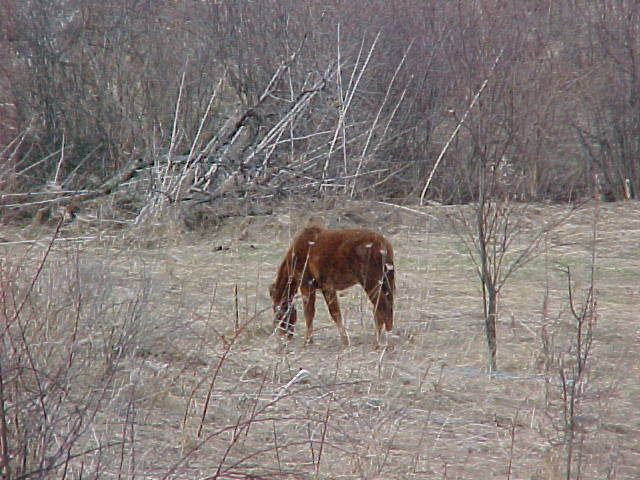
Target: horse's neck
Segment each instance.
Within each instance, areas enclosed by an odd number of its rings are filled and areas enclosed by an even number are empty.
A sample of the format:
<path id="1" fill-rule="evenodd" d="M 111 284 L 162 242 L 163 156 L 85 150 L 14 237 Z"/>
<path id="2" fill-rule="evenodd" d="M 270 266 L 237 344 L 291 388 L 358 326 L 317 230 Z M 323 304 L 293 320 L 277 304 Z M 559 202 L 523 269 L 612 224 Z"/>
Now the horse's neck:
<path id="1" fill-rule="evenodd" d="M 293 297 L 297 288 L 297 282 L 293 264 L 295 260 L 293 257 L 293 250 L 289 250 L 280 265 L 277 275 L 275 285 L 276 283 L 276 290 L 278 294 L 278 298 L 282 300 L 286 298 L 289 300 Z"/>
<path id="2" fill-rule="evenodd" d="M 286 297 L 290 301 L 293 297 L 300 283 L 300 273 L 306 264 L 310 246 L 314 244 L 318 236 L 324 229 L 321 226 L 315 225 L 304 228 L 295 238 L 292 245 L 286 254 L 279 268 L 276 280 L 277 291 L 281 300 Z"/>

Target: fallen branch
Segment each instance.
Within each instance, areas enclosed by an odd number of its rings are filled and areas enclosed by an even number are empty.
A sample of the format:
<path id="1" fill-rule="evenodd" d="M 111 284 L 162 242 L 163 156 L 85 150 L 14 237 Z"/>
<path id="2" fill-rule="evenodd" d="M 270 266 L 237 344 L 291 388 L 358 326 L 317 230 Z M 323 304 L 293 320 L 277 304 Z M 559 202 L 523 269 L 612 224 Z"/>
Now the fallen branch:
<path id="1" fill-rule="evenodd" d="M 109 236 L 100 235 L 98 236 L 92 236 L 70 237 L 57 237 L 52 241 L 55 243 L 62 242 L 85 241 L 99 239 L 110 239 L 121 238 L 113 235 Z M 33 244 L 40 243 L 44 240 L 40 239 L 35 239 L 33 240 L 10 241 L 8 242 L 0 242 L 0 246 L 4 246 L 26 244 Z"/>
<path id="2" fill-rule="evenodd" d="M 0 194 L 0 201 L 6 198 L 21 197 L 25 197 L 47 195 L 76 195 L 88 193 L 93 192 L 90 190 L 62 190 L 58 191 L 50 191 L 34 192 L 12 193 Z M 12 206 L 10 205 L 3 205 L 6 206 Z"/>

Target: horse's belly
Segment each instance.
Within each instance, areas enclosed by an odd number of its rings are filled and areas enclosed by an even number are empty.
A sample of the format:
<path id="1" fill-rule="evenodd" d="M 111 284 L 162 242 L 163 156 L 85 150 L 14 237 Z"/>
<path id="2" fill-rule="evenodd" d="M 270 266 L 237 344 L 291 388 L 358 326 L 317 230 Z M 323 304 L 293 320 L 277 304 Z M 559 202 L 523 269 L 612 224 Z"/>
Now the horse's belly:
<path id="1" fill-rule="evenodd" d="M 330 270 L 326 269 L 316 278 L 319 288 L 327 288 L 335 290 L 343 290 L 359 283 L 359 279 L 351 272 L 346 271 L 342 269 L 338 269 Z"/>

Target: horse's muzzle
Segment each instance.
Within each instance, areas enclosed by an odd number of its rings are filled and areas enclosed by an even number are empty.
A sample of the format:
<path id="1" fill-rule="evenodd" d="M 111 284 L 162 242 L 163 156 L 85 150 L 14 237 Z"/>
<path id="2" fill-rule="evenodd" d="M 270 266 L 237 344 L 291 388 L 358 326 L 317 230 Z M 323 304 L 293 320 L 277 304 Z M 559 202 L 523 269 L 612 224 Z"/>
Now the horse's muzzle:
<path id="1" fill-rule="evenodd" d="M 274 310 L 275 318 L 274 323 L 276 332 L 285 335 L 292 339 L 294 332 L 295 324 L 297 320 L 297 312 L 295 307 L 291 302 L 291 304 L 279 306 L 274 306 Z"/>

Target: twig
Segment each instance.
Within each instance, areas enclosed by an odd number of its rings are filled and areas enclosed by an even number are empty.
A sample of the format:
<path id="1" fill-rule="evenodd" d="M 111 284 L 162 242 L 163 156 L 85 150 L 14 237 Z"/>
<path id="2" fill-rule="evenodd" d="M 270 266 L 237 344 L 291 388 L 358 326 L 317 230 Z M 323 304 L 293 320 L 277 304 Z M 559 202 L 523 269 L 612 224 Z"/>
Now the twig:
<path id="1" fill-rule="evenodd" d="M 70 196 L 67 196 L 54 198 L 50 199 L 31 202 L 18 203 L 8 204 L 2 205 L 2 207 L 9 208 L 18 208 L 35 205 L 41 205 L 51 203 L 55 203 L 64 202 L 65 200 L 69 200 L 74 198 L 74 194 Z M 85 191 L 85 193 L 94 193 L 89 191 Z M 52 193 L 55 194 L 60 194 L 58 193 Z"/>
<path id="2" fill-rule="evenodd" d="M 334 398 L 333 392 L 331 392 L 327 399 L 327 403 L 325 415 L 322 425 L 322 432 L 318 454 L 316 464 L 316 477 L 318 477 L 320 472 L 321 460 L 326 438 L 328 427 L 328 422 L 330 415 L 331 404 Z"/>
<path id="3" fill-rule="evenodd" d="M 341 43 L 340 24 L 337 24 L 337 79 L 338 97 L 340 101 L 340 111 L 338 121 L 328 155 L 329 158 L 331 155 L 339 133 L 341 134 L 344 172 L 345 176 L 348 172 L 346 142 L 346 130 L 344 121 L 346 113 L 344 109 L 344 93 L 343 89 L 341 65 L 342 59 L 340 44 Z"/>
<path id="4" fill-rule="evenodd" d="M 372 190 L 394 178 L 396 175 L 410 167 L 411 165 L 408 163 L 393 171 L 383 178 L 375 183 L 369 184 L 362 188 L 362 191 Z M 385 169 L 381 172 L 388 172 L 389 169 Z"/>
<path id="5" fill-rule="evenodd" d="M 286 384 L 278 389 L 274 394 L 278 398 L 284 396 L 287 392 L 290 387 L 294 384 L 304 380 L 310 377 L 310 373 L 306 370 L 300 369 L 298 373 Z"/>
<path id="6" fill-rule="evenodd" d="M 31 192 L 15 193 L 0 193 L 0 201 L 5 198 L 20 197 L 25 197 L 45 195 L 68 195 L 66 194 L 74 195 L 83 194 L 93 192 L 90 190 L 59 190 L 57 191 Z M 6 207 L 9 206 L 18 206 L 16 205 L 1 205 Z M 24 204 L 18 204 L 21 205 L 26 205 Z"/>
<path id="7" fill-rule="evenodd" d="M 4 157 L 6 160 L 3 164 L 3 170 L 0 170 L 0 176 L 4 176 L 6 174 L 7 170 L 11 170 L 17 168 L 19 161 L 13 164 L 12 160 L 20 150 L 20 148 L 26 136 L 29 131 L 30 127 L 28 127 L 10 141 L 6 145 L 0 152 L 0 158 Z M 10 148 L 13 151 L 5 157 L 5 153 L 9 152 Z"/>
<path id="8" fill-rule="evenodd" d="M 58 149 L 38 161 L 35 162 L 26 167 L 22 170 L 16 173 L 17 176 L 23 175 L 23 174 L 48 160 L 58 154 L 62 150 Z"/>
<path id="9" fill-rule="evenodd" d="M 58 163 L 53 181 L 54 185 L 58 185 L 59 183 L 59 177 L 61 168 L 64 161 L 65 147 L 65 136 L 63 131 L 62 138 L 62 143 L 60 151 L 60 159 Z"/>
<path id="10" fill-rule="evenodd" d="M 175 111 L 173 121 L 172 131 L 166 167 L 165 168 L 161 180 L 162 191 L 167 191 L 167 187 L 170 181 L 170 177 L 169 174 L 173 166 L 172 155 L 175 150 L 177 139 L 177 135 L 178 123 L 185 80 L 187 67 L 186 62 L 182 73 L 180 86 L 178 92 L 178 97 L 176 101 Z"/>
<path id="11" fill-rule="evenodd" d="M 197 437 L 200 438 L 202 434 L 202 431 L 208 408 L 211 399 L 213 395 L 213 389 L 217 378 L 226 359 L 230 353 L 232 348 L 240 335 L 248 325 L 252 323 L 263 312 L 268 309 L 264 309 L 263 311 L 259 312 L 244 323 L 234 334 L 233 338 L 227 340 L 222 337 L 224 348 L 223 352 L 216 366 L 209 385 L 205 402 L 201 414 L 200 421 L 197 432 Z M 187 413 L 185 411 L 185 423 Z"/>
<path id="12" fill-rule="evenodd" d="M 12 324 L 17 320 L 30 297 L 35 285 L 43 270 L 47 259 L 56 239 L 58 238 L 64 221 L 64 216 L 59 221 L 53 234 L 44 252 L 35 272 L 20 304 L 16 309 L 14 314 L 10 321 L 6 322 L 4 330 L 0 336 L 4 336 Z M 33 370 L 37 372 L 37 369 Z"/>
<path id="13" fill-rule="evenodd" d="M 234 328 L 234 334 L 238 335 L 239 327 L 239 310 L 238 291 L 238 287 L 236 283 L 234 286 L 234 321 L 235 319 Z"/>
<path id="14" fill-rule="evenodd" d="M 409 83 L 411 83 L 414 77 L 412 76 L 403 90 L 401 94 L 398 99 L 394 108 L 389 115 L 386 125 L 383 131 L 380 136 L 378 141 L 373 151 L 376 152 L 379 150 L 383 143 L 391 126 L 393 120 L 406 95 L 408 88 Z"/>
<path id="15" fill-rule="evenodd" d="M 375 202 L 377 203 L 393 207 L 399 209 L 407 210 L 407 211 L 420 215 L 426 216 L 431 218 L 435 218 L 434 216 L 428 213 L 424 212 L 408 207 L 401 205 L 394 204 L 389 202 L 379 201 Z"/>
<path id="16" fill-rule="evenodd" d="M 75 241 L 79 241 L 99 239 L 114 239 L 120 237 L 114 236 L 106 236 L 100 235 L 98 236 L 93 236 L 71 237 L 58 237 L 53 239 L 53 242 Z M 41 239 L 36 239 L 34 240 L 24 240 L 18 241 L 0 242 L 0 246 L 14 245 L 25 244 L 33 244 L 38 243 L 42 241 Z"/>
<path id="17" fill-rule="evenodd" d="M 11 479 L 11 463 L 10 465 L 11 456 L 8 443 L 7 433 L 8 429 L 7 412 L 5 408 L 6 404 L 4 389 L 5 381 L 2 366 L 2 362 L 0 362 L 0 475 L 4 478 Z"/>

